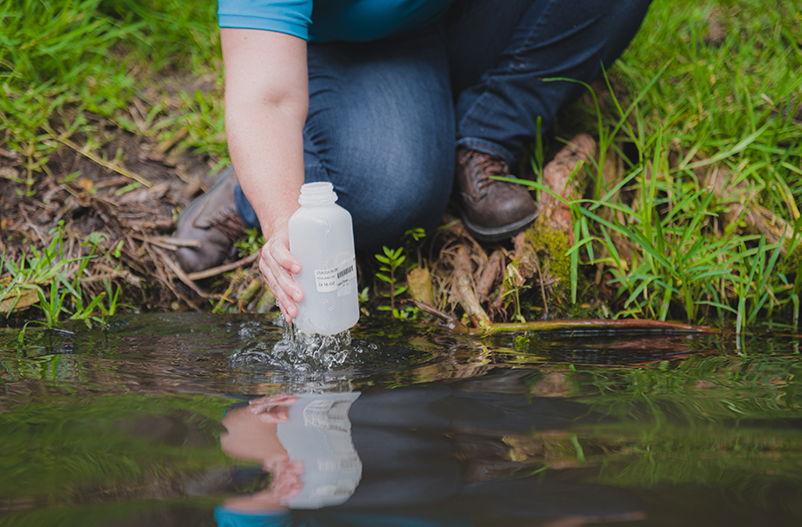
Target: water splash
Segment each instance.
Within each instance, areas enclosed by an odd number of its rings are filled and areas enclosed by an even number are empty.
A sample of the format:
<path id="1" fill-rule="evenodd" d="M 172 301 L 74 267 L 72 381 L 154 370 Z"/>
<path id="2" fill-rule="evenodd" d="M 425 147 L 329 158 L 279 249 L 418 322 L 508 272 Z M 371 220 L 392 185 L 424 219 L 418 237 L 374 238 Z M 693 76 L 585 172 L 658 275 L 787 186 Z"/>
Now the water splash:
<path id="1" fill-rule="evenodd" d="M 315 334 L 306 334 L 298 330 L 294 324 L 286 324 L 283 318 L 275 323 L 283 328 L 282 338 L 273 344 L 260 339 L 252 342 L 236 352 L 230 358 L 232 366 L 239 367 L 250 365 L 265 365 L 286 371 L 314 373 L 349 370 L 369 362 L 379 354 L 379 347 L 374 343 L 353 339 L 348 330 L 338 334 L 326 336 Z"/>

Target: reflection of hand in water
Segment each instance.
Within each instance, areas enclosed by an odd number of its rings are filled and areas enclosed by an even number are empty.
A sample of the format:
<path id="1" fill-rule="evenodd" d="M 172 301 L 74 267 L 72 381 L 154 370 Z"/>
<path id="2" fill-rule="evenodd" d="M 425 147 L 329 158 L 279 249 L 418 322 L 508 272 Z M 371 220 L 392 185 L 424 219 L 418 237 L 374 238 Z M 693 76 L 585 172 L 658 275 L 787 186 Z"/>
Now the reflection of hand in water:
<path id="1" fill-rule="evenodd" d="M 271 473 L 272 478 L 268 489 L 254 495 L 256 498 L 258 494 L 268 493 L 282 501 L 297 496 L 303 488 L 303 484 L 301 477 L 304 472 L 304 467 L 302 461 L 284 461 L 275 464 L 271 467 L 264 468 Z"/>
<path id="2" fill-rule="evenodd" d="M 250 410 L 262 421 L 268 423 L 282 423 L 288 421 L 288 407 L 298 401 L 298 398 L 290 394 L 278 394 L 256 399 L 250 401 Z"/>
<path id="3" fill-rule="evenodd" d="M 222 450 L 235 459 L 257 461 L 261 463 L 264 471 L 270 473 L 271 479 L 268 488 L 248 496 L 240 496 L 227 500 L 225 506 L 232 510 L 261 511 L 273 511 L 286 510 L 285 501 L 298 495 L 303 488 L 302 476 L 304 469 L 303 462 L 290 460 L 288 453 L 277 436 L 277 424 L 288 422 L 288 406 L 298 401 L 297 397 L 287 394 L 281 394 L 252 400 L 250 406 L 233 409 L 228 412 L 222 422 L 228 431 L 220 436 Z"/>
<path id="4" fill-rule="evenodd" d="M 228 432 L 221 435 L 221 446 L 224 452 L 237 459 L 262 462 L 263 471 L 271 474 L 271 481 L 268 487 L 249 496 L 239 496 L 226 501 L 225 508 L 232 510 L 275 511 L 284 510 L 288 507 L 312 509 L 344 503 L 353 493 L 361 477 L 361 464 L 352 444 L 348 411 L 352 402 L 358 398 L 358 393 L 348 394 L 325 394 L 296 396 L 288 394 L 279 394 L 252 400 L 248 405 L 229 410 L 222 421 Z"/>

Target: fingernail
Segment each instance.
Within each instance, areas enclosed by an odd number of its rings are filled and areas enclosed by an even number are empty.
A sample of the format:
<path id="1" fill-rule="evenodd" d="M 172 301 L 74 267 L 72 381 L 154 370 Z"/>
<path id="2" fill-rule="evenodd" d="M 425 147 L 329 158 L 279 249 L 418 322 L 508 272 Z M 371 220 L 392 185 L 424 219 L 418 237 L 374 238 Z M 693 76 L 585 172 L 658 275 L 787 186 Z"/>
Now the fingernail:
<path id="1" fill-rule="evenodd" d="M 300 273 L 301 269 L 299 265 L 297 264 L 293 264 L 291 267 L 291 271 L 293 274 L 297 274 Z"/>

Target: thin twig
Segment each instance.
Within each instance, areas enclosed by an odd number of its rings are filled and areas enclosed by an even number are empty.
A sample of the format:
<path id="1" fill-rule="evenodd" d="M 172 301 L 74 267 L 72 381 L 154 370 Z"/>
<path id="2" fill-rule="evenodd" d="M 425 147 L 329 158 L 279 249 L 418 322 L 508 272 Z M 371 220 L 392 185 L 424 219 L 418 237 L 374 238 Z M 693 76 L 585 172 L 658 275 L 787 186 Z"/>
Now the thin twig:
<path id="1" fill-rule="evenodd" d="M 195 293 L 204 298 L 209 298 L 209 295 L 203 292 L 174 261 L 158 247 L 153 247 L 153 251 L 159 255 L 163 261 L 178 277 L 183 283 L 192 289 Z"/>
<path id="2" fill-rule="evenodd" d="M 149 236 L 136 233 L 132 233 L 132 237 L 168 250 L 176 250 L 180 247 L 200 247 L 202 243 L 198 240 L 182 239 L 165 236 Z"/>
<path id="3" fill-rule="evenodd" d="M 159 256 L 153 253 L 156 248 L 147 243 L 142 245 L 142 249 L 150 256 L 150 260 L 153 265 L 153 272 L 155 277 L 159 280 L 174 294 L 176 298 L 182 298 L 179 291 L 172 282 L 172 279 L 167 277 L 165 270 L 165 266 L 158 265 Z"/>
<path id="4" fill-rule="evenodd" d="M 186 275 L 190 280 L 195 281 L 207 278 L 251 264 L 259 258 L 259 250 L 247 257 L 240 260 L 203 271 L 192 273 Z"/>
<path id="5" fill-rule="evenodd" d="M 444 319 L 449 327 L 449 328 L 458 333 L 469 333 L 472 331 L 467 326 L 460 321 L 441 311 L 429 304 L 415 299 L 410 300 L 421 310 Z M 408 300 L 402 301 L 407 303 Z"/>
<path id="6" fill-rule="evenodd" d="M 107 161 L 88 150 L 87 146 L 80 148 L 77 144 L 62 136 L 56 134 L 48 124 L 44 122 L 43 127 L 48 134 L 54 139 L 70 148 L 99 165 L 115 172 L 121 175 L 136 181 L 148 188 L 154 186 L 151 182 L 142 176 L 136 173 L 123 168 L 120 164 Z"/>
<path id="7" fill-rule="evenodd" d="M 19 210 L 23 217 L 28 227 L 31 228 L 39 239 L 45 249 L 48 245 L 48 244 L 43 235 L 41 231 L 36 224 L 32 222 L 22 206 L 20 206 Z"/>

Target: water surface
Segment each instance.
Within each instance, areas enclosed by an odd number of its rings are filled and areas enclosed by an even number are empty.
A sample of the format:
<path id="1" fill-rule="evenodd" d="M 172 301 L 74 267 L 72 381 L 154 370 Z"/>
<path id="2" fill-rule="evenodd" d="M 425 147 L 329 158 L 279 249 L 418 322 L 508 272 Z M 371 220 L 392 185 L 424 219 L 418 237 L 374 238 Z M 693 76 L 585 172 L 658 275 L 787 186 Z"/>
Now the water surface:
<path id="1" fill-rule="evenodd" d="M 261 317 L 193 314 L 151 314 L 115 319 L 106 331 L 77 325 L 53 333 L 29 327 L 21 344 L 15 330 L 0 330 L 0 525 L 208 525 L 431 526 L 632 524 L 637 525 L 802 525 L 802 415 L 796 395 L 802 373 L 797 336 L 776 334 L 741 337 L 654 333 L 583 332 L 511 335 L 487 339 L 461 339 L 433 325 L 394 326 L 377 321 L 353 331 L 350 352 L 341 356 L 320 355 L 302 362 L 280 344 L 282 330 Z"/>

